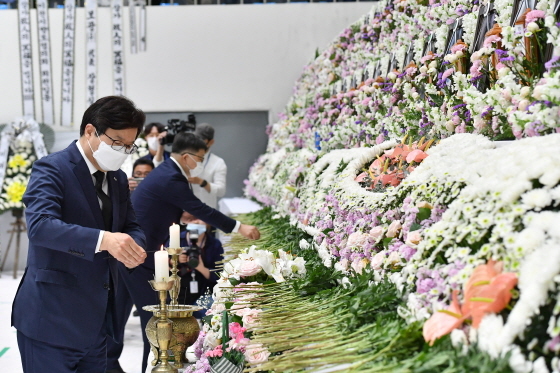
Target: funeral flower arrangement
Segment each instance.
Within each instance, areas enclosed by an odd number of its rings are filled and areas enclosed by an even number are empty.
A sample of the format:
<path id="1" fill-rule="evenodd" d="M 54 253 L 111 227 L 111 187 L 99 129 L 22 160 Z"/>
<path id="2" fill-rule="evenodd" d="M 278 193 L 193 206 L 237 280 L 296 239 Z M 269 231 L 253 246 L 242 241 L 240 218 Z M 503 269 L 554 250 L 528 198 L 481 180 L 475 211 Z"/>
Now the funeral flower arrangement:
<path id="1" fill-rule="evenodd" d="M 214 302 L 205 319 L 205 325 L 195 345 L 195 355 L 199 360 L 186 372 L 209 372 L 211 368 L 220 365 L 231 364 L 228 372 L 243 363 L 256 367 L 267 361 L 270 353 L 265 346 L 251 341 L 252 332 L 258 328 L 259 322 L 259 315 L 263 310 L 257 307 L 254 301 L 258 293 L 262 293 L 268 284 L 278 284 L 304 277 L 306 273 L 305 262 L 303 258 L 292 255 L 280 249 L 276 254 L 266 250 L 258 250 L 255 245 L 241 251 L 236 258 L 225 263 L 220 279 L 215 287 L 213 296 Z M 222 359 L 226 359 L 230 363 L 224 363 Z"/>
<path id="2" fill-rule="evenodd" d="M 25 207 L 22 201 L 23 195 L 27 187 L 33 164 L 36 160 L 46 154 L 46 150 L 42 139 L 42 135 L 39 131 L 39 124 L 33 120 L 19 118 L 15 121 L 5 126 L 1 134 L 0 147 L 0 155 L 3 165 L 0 165 L 3 168 L 2 183 L 0 195 L 0 213 L 10 210 L 20 210 Z"/>
<path id="3" fill-rule="evenodd" d="M 269 142 L 267 150 L 251 168 L 245 193 L 268 208 L 244 218 L 264 229 L 258 246 L 274 252 L 289 252 L 305 259 L 305 275 L 291 279 L 289 287 L 278 283 L 252 287 L 251 309 L 260 309 L 257 325 L 251 331 L 250 341 L 271 353 L 254 371 L 297 371 L 322 368 L 330 371 L 421 372 L 560 372 L 560 261 L 558 257 L 560 213 L 559 103 L 560 33 L 557 4 L 551 0 L 415 1 L 379 1 L 367 15 L 344 31 L 304 69 L 286 109 L 277 123 L 268 126 Z M 516 140 L 504 146 L 491 140 Z M 237 269 L 243 260 L 237 258 L 232 266 Z"/>

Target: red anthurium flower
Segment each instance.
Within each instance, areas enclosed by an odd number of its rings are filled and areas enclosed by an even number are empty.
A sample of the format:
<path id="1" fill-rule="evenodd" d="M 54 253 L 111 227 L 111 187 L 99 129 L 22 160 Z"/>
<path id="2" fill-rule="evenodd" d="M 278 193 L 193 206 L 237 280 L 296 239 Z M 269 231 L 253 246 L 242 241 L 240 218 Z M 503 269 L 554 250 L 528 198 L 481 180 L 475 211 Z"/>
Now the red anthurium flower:
<path id="1" fill-rule="evenodd" d="M 448 334 L 455 329 L 461 326 L 468 315 L 463 315 L 458 299 L 458 291 L 454 291 L 452 295 L 452 304 L 445 310 L 441 310 L 433 314 L 423 325 L 423 334 L 425 341 L 432 345 L 435 341 L 437 339 Z"/>
<path id="2" fill-rule="evenodd" d="M 487 264 L 479 266 L 475 269 L 471 277 L 465 286 L 464 291 L 465 294 L 463 308 L 463 313 L 471 314 L 473 321 L 473 326 L 477 329 L 485 314 L 490 313 L 499 313 L 507 306 L 511 299 L 511 290 L 517 285 L 517 276 L 513 273 L 502 273 L 503 266 L 501 262 L 497 262 L 490 260 Z"/>

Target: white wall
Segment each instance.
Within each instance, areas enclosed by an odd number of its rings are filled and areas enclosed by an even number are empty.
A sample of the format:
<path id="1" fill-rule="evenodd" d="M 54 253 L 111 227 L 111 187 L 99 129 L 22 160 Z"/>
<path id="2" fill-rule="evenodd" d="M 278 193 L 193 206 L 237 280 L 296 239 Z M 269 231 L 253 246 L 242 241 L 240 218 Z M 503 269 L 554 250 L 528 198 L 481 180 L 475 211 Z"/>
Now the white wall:
<path id="1" fill-rule="evenodd" d="M 125 93 L 144 111 L 206 111 L 270 110 L 272 121 L 284 107 L 290 95 L 293 84 L 317 48 L 322 49 L 347 26 L 369 10 L 373 3 L 300 3 L 294 4 L 148 7 L 147 53 L 129 54 L 128 10 L 125 11 L 126 77 Z M 0 123 L 4 123 L 21 114 L 21 106 L 17 17 L 17 10 L 1 10 L 0 15 Z M 112 94 L 111 26 L 108 8 L 99 8 L 98 92 L 100 97 Z M 78 8 L 76 43 L 74 124 L 78 127 L 85 107 L 85 86 L 84 15 L 83 8 Z M 60 97 L 62 26 L 62 9 L 49 9 L 50 15 L 56 121 L 60 122 Z M 38 73 L 35 12 L 32 11 L 35 65 L 34 76 L 37 120 L 41 119 Z"/>

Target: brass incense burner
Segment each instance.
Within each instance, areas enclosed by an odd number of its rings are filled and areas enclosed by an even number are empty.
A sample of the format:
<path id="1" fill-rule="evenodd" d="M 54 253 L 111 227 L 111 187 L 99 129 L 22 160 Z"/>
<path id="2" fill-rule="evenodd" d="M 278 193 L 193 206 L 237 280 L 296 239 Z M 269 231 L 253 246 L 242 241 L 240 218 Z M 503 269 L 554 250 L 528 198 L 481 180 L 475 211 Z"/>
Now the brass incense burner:
<path id="1" fill-rule="evenodd" d="M 192 315 L 195 311 L 201 310 L 203 307 L 188 305 L 181 305 L 177 303 L 180 287 L 180 278 L 177 274 L 178 256 L 183 252 L 183 248 L 167 248 L 168 253 L 172 258 L 172 275 L 167 282 L 160 282 L 150 281 L 152 288 L 159 293 L 160 304 L 142 307 L 146 311 L 152 312 L 154 316 L 150 319 L 146 327 L 146 334 L 150 344 L 154 359 L 151 363 L 154 367 L 151 373 L 178 373 L 177 368 L 182 368 L 186 360 L 185 355 L 186 349 L 194 343 L 198 337 L 200 330 L 198 322 Z M 174 362 L 173 367 L 169 362 L 170 356 L 169 351 L 173 352 Z M 167 305 L 167 295 L 169 291 L 171 302 Z"/>

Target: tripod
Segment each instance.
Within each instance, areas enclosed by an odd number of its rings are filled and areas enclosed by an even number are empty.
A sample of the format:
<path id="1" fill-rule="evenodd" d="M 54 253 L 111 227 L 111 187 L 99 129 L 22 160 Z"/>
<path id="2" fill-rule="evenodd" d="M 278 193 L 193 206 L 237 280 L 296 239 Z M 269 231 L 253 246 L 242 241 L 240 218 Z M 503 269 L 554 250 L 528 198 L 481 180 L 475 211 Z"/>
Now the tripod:
<path id="1" fill-rule="evenodd" d="M 23 214 L 23 210 L 18 209 L 16 210 L 12 210 L 12 213 L 15 218 L 15 222 L 11 223 L 12 229 L 7 232 L 10 233 L 10 236 L 4 257 L 0 266 L 0 273 L 3 271 L 11 246 L 15 234 L 16 237 L 15 252 L 15 257 L 13 267 L 13 278 L 16 279 L 17 277 L 17 271 L 19 259 L 20 246 L 21 238 L 21 234 L 26 232 L 26 226 L 22 218 Z"/>

